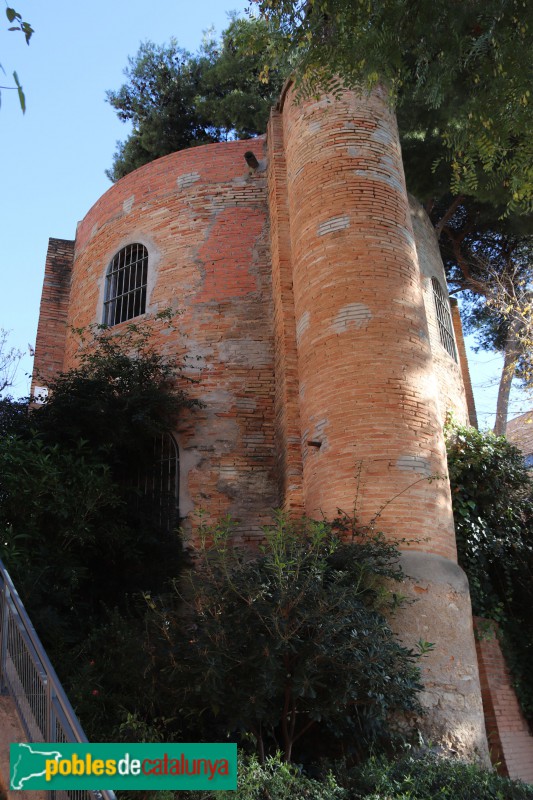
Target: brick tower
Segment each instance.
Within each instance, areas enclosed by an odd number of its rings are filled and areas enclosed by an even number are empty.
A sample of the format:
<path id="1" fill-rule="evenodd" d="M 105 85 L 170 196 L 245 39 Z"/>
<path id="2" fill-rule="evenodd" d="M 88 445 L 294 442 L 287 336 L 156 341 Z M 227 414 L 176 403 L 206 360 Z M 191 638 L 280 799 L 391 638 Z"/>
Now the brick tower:
<path id="1" fill-rule="evenodd" d="M 338 508 L 349 511 L 355 507 L 360 520 L 366 525 L 374 519 L 387 536 L 416 540 L 402 547 L 410 594 L 417 599 L 396 623 L 406 642 L 435 641 L 435 651 L 426 659 L 424 703 L 432 712 L 422 727 L 431 735 L 466 753 L 476 750 L 486 759 L 485 735 L 467 580 L 457 563 L 454 528 L 439 400 L 419 265 L 395 119 L 379 91 L 366 98 L 350 93 L 295 103 L 288 88 L 272 118 L 269 131 L 271 199 L 276 203 L 272 273 L 291 273 L 293 286 L 293 306 L 281 280 L 274 280 L 275 308 L 291 307 L 295 329 L 281 326 L 282 314 L 277 314 L 277 342 L 297 365 L 298 404 L 279 421 L 278 440 L 290 442 L 290 428 L 301 430 L 301 484 L 287 480 L 286 506 L 291 507 L 299 490 L 306 514 L 333 516 Z M 297 379 L 290 360 L 278 360 L 277 388 Z M 280 207 L 287 217 L 285 226 L 281 218 Z"/>
<path id="2" fill-rule="evenodd" d="M 79 222 L 75 241 L 50 240 L 36 350 L 36 384 L 44 389 L 56 373 L 76 365 L 77 343 L 73 329 L 105 321 L 117 326 L 170 307 L 180 314 L 171 330 L 154 326 L 154 342 L 165 356 L 189 359 L 190 393 L 204 404 L 192 417 L 182 419 L 173 437 L 179 457 L 179 511 L 183 526 L 194 532 L 194 509 L 203 508 L 212 520 L 231 513 L 243 542 L 260 538 L 275 506 L 314 515 L 356 510 L 363 524 L 374 519 L 387 536 L 401 539 L 407 593 L 415 600 L 393 622 L 408 647 L 423 639 L 436 645 L 424 662 L 424 703 L 429 713 L 419 723 L 433 741 L 444 741 L 462 754 L 488 760 L 467 581 L 457 561 L 442 425 L 447 409 L 466 423 L 468 375 L 459 362 L 443 268 L 432 228 L 422 209 L 407 196 L 395 119 L 379 91 L 366 98 L 350 92 L 294 104 L 289 85 L 271 116 L 267 136 L 246 142 L 219 143 L 171 154 L 129 174 L 109 189 Z M 127 268 L 132 290 L 112 276 Z M 131 314 L 121 295 L 133 297 Z"/>

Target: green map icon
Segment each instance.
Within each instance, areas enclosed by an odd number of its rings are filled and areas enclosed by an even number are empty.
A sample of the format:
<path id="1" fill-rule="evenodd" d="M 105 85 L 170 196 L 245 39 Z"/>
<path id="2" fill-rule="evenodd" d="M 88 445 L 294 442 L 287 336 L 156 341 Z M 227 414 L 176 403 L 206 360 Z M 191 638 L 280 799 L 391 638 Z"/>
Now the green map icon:
<path id="1" fill-rule="evenodd" d="M 62 753 L 56 750 L 50 750 L 49 745 L 41 745 L 34 743 L 30 744 L 23 743 L 11 746 L 11 754 L 10 787 L 13 790 L 32 790 L 32 781 L 36 780 L 40 783 L 45 775 L 46 769 L 46 763 L 51 759 L 57 761 L 62 757 Z"/>

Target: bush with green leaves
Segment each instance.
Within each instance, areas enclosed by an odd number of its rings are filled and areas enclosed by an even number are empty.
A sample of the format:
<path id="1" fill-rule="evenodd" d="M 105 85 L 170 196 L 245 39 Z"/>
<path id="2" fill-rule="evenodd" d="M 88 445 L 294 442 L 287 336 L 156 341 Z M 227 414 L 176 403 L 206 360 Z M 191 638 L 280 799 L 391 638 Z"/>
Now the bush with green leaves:
<path id="1" fill-rule="evenodd" d="M 255 756 L 239 758 L 237 791 L 179 792 L 182 800 L 291 800 L 437 800 L 533 800 L 533 787 L 501 776 L 494 772 L 453 759 L 441 757 L 429 752 L 407 754 L 395 759 L 372 757 L 358 767 L 347 770 L 340 764 L 334 765 L 335 769 L 316 770 L 316 777 L 310 777 L 294 765 L 283 762 L 279 754 L 268 758 L 262 765 Z"/>
<path id="2" fill-rule="evenodd" d="M 514 677 L 522 707 L 529 719 L 533 721 L 533 678 L 530 666 L 533 660 L 533 625 L 531 615 L 533 603 L 533 479 L 524 464 L 523 454 L 504 437 L 478 431 L 472 428 L 458 426 L 448 429 L 447 447 L 459 560 L 469 578 L 474 614 L 498 622 L 503 637 L 505 654 Z"/>
<path id="3" fill-rule="evenodd" d="M 182 559 L 182 547 L 177 535 L 163 535 L 159 522 L 150 515 L 148 505 L 132 502 L 136 490 L 130 479 L 151 450 L 154 436 L 172 430 L 181 411 L 197 404 L 186 395 L 179 365 L 169 362 L 151 346 L 152 334 L 160 327 L 173 322 L 165 312 L 153 318 L 112 329 L 98 327 L 79 332 L 82 338 L 78 367 L 61 374 L 49 384 L 51 391 L 46 404 L 29 412 L 19 403 L 3 399 L 0 409 L 0 555 L 7 564 L 31 616 L 62 677 L 66 679 L 90 632 L 105 622 L 115 605 L 126 613 L 130 593 L 160 590 L 169 576 L 176 576 Z"/>
<path id="4" fill-rule="evenodd" d="M 246 757 L 239 753 L 238 766 L 238 785 L 236 791 L 198 792 L 186 792 L 182 800 L 266 800 L 337 800 L 348 800 L 345 789 L 340 786 L 331 772 L 319 779 L 309 777 L 293 764 L 283 761 L 279 752 L 262 762 L 254 755 Z"/>
<path id="5" fill-rule="evenodd" d="M 291 520 L 279 513 L 276 525 L 265 531 L 264 543 L 254 555 L 234 544 L 232 526 L 228 520 L 214 527 L 201 527 L 194 567 L 175 582 L 173 595 L 150 600 L 157 633 L 150 640 L 154 668 L 164 675 L 169 704 L 199 739 L 226 737 L 253 742 L 261 761 L 280 749 L 285 760 L 316 761 L 319 755 L 336 754 L 361 759 L 372 743 L 391 736 L 391 715 L 418 710 L 417 693 L 421 688 L 417 654 L 401 645 L 391 631 L 387 619 L 400 602 L 390 585 L 403 578 L 398 563 L 397 545 L 386 541 L 379 533 L 357 530 L 352 520 L 340 516 L 333 524 L 304 519 Z"/>
<path id="6" fill-rule="evenodd" d="M 370 758 L 360 769 L 352 771 L 343 782 L 347 791 L 346 800 L 434 800 L 521 800 L 533 800 L 533 787 L 518 781 L 512 781 L 492 771 L 486 770 L 474 764 L 469 764 L 456 760 L 428 753 L 407 755 L 395 760 L 383 758 Z"/>

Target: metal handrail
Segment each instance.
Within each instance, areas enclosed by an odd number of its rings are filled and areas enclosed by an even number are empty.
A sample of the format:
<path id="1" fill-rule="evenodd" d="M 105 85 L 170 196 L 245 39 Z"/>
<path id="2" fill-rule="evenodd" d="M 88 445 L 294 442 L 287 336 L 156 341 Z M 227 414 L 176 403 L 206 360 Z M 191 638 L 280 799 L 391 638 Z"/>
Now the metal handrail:
<path id="1" fill-rule="evenodd" d="M 0 692 L 11 696 L 15 704 L 21 723 L 30 742 L 89 743 L 87 738 L 27 613 L 15 587 L 4 565 L 0 559 Z M 56 792 L 70 797 L 101 798 L 105 800 L 116 800 L 114 792 L 104 790 L 100 792 Z"/>

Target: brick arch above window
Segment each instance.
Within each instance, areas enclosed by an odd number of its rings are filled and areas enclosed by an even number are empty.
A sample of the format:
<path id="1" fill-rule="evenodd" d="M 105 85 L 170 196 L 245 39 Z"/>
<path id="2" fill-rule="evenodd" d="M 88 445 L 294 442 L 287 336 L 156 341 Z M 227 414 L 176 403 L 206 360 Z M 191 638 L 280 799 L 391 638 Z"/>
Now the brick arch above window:
<path id="1" fill-rule="evenodd" d="M 106 273 L 103 324 L 112 326 L 144 314 L 146 309 L 146 300 L 148 273 L 148 252 L 145 246 L 139 243 L 133 243 L 124 247 L 114 256 L 109 265 Z"/>

